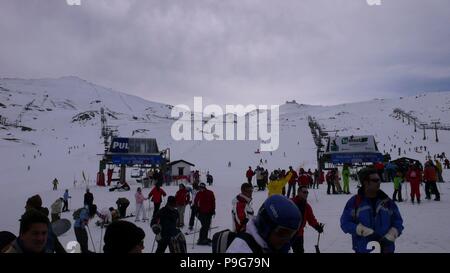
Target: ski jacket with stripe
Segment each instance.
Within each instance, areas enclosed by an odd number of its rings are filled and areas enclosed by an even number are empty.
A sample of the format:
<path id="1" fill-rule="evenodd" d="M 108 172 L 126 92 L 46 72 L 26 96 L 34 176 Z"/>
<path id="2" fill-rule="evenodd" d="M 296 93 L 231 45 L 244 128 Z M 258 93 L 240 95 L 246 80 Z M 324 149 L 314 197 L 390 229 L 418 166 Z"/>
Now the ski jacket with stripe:
<path id="1" fill-rule="evenodd" d="M 252 199 L 242 194 L 239 194 L 233 199 L 232 204 L 232 214 L 234 226 L 234 232 L 238 232 L 245 231 L 246 229 L 246 225 L 250 219 L 252 216 L 253 218 L 254 213 L 251 202 Z"/>
<path id="2" fill-rule="evenodd" d="M 367 249 L 367 244 L 371 241 L 375 241 L 382 242 L 382 239 L 392 227 L 396 228 L 399 237 L 404 229 L 403 224 L 403 220 L 397 206 L 383 191 L 379 190 L 376 198 L 372 201 L 364 196 L 362 188 L 358 191 L 358 194 L 350 198 L 345 207 L 340 220 L 341 228 L 344 232 L 352 235 L 352 240 L 353 250 L 358 253 L 367 253 L 372 251 Z M 374 234 L 365 238 L 356 234 L 356 228 L 359 223 L 374 230 Z M 383 246 L 383 252 L 395 252 L 395 246 L 394 242 Z"/>

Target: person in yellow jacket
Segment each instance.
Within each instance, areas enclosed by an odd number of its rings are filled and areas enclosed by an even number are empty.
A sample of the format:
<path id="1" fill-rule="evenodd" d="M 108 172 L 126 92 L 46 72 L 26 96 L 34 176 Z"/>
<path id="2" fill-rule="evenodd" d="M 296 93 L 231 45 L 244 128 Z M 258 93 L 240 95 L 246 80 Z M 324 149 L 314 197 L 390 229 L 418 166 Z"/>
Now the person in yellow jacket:
<path id="1" fill-rule="evenodd" d="M 274 180 L 270 180 L 267 186 L 268 190 L 268 195 L 269 197 L 276 194 L 282 195 L 282 193 L 283 189 L 288 182 L 293 174 L 294 173 L 290 172 L 283 178 L 281 178 Z"/>

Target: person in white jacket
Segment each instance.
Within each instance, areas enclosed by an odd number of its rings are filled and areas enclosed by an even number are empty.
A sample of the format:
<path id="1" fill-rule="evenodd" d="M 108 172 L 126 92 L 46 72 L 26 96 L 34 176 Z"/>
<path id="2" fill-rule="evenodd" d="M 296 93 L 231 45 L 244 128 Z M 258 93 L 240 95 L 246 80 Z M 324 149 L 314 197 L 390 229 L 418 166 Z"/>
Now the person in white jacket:
<path id="1" fill-rule="evenodd" d="M 137 190 L 136 194 L 135 192 L 136 208 L 136 215 L 135 222 L 140 221 L 140 217 L 141 211 L 143 216 L 142 220 L 145 221 L 147 220 L 145 213 L 144 205 L 144 201 L 147 200 L 142 193 L 142 191 L 140 187 L 138 187 Z"/>

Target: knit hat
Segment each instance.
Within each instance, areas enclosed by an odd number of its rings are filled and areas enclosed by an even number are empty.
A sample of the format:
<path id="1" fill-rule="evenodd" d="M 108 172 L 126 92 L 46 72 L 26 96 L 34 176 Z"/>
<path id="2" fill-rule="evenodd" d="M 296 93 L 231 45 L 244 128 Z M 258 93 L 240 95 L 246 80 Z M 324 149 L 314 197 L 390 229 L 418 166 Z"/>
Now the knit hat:
<path id="1" fill-rule="evenodd" d="M 126 221 L 115 221 L 108 226 L 105 233 L 104 240 L 105 245 L 103 246 L 104 253 L 126 253 L 130 252 L 133 248 L 142 242 L 145 237 L 145 232 L 134 224 Z"/>

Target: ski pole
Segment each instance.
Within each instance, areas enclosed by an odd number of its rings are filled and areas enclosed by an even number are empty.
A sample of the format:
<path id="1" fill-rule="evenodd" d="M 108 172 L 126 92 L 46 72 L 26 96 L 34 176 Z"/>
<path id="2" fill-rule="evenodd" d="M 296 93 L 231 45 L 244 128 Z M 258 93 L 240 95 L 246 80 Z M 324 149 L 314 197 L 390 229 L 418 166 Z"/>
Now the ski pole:
<path id="1" fill-rule="evenodd" d="M 91 240 L 92 246 L 93 244 L 94 252 L 96 252 L 95 244 L 94 244 L 92 236 L 90 230 L 89 226 L 86 224 L 86 226 L 88 230 L 89 236 Z"/>
<path id="2" fill-rule="evenodd" d="M 211 219 L 209 229 L 209 238 L 211 238 L 211 232 L 212 224 L 212 220 L 214 217 L 215 216 L 211 216 Z"/>
<path id="3" fill-rule="evenodd" d="M 101 233 L 99 245 L 99 251 L 101 254 L 102 250 L 102 239 L 103 235 L 104 221 L 102 221 L 101 226 Z"/>
<path id="4" fill-rule="evenodd" d="M 155 244 L 156 238 L 157 235 L 156 234 L 153 241 L 151 253 L 153 253 Z"/>
<path id="5" fill-rule="evenodd" d="M 322 233 L 318 233 L 318 237 L 317 244 L 315 246 L 316 253 L 320 253 L 319 245 L 320 239 L 320 234 Z"/>

